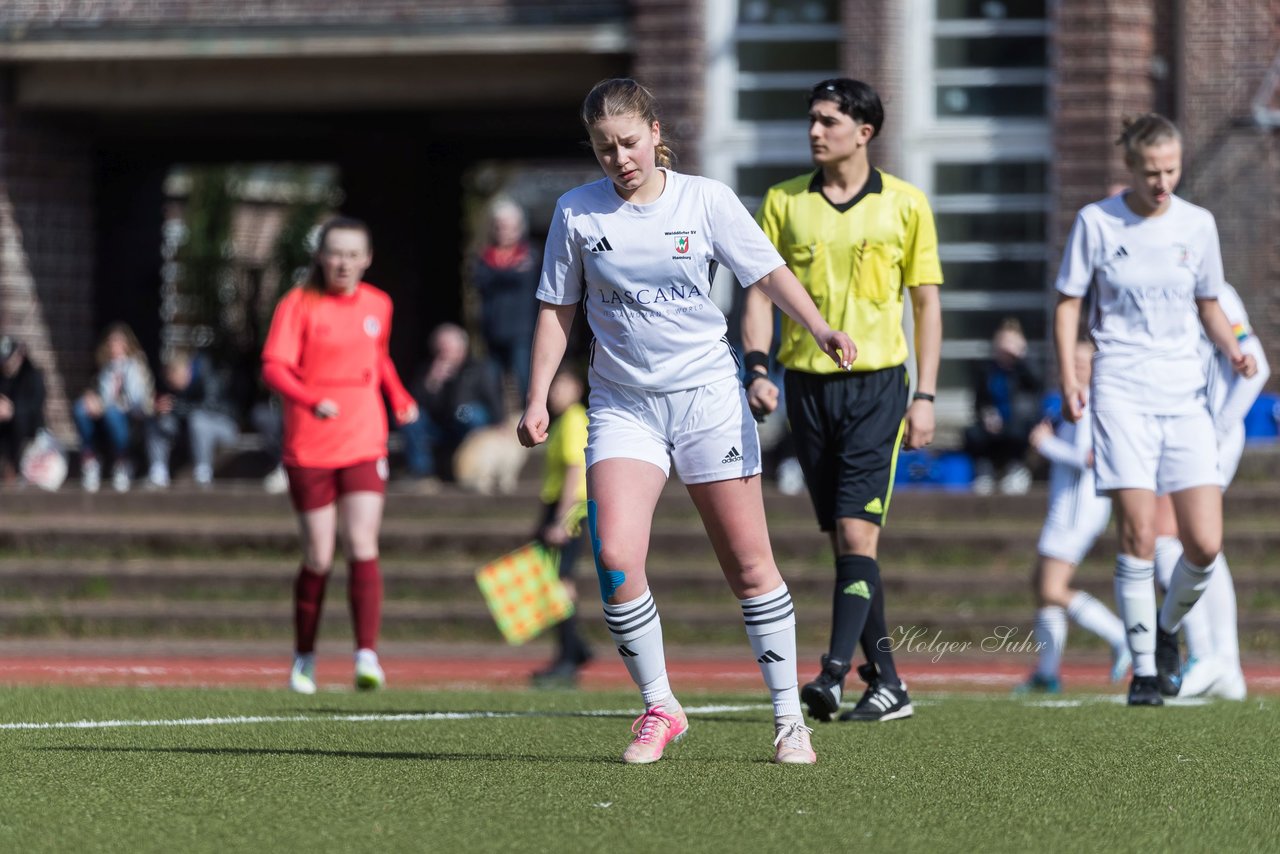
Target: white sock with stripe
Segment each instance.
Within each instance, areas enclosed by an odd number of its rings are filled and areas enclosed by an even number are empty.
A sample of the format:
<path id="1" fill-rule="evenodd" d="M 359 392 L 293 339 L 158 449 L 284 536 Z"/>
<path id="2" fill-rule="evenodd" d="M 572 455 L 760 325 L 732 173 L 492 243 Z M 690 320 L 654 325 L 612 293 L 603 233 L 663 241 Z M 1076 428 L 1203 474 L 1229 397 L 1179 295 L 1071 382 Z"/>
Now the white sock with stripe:
<path id="1" fill-rule="evenodd" d="M 1156 580 L 1162 591 L 1168 591 L 1174 568 L 1182 555 L 1182 546 L 1178 538 L 1174 536 L 1161 535 L 1156 538 L 1155 555 L 1155 570 Z"/>
<path id="2" fill-rule="evenodd" d="M 758 596 L 740 600 L 746 632 L 766 685 L 770 692 L 776 718 L 791 716 L 798 717 L 802 714 L 798 686 L 794 606 L 787 587 L 784 583 L 772 591 Z"/>
<path id="3" fill-rule="evenodd" d="M 673 699 L 667 674 L 660 618 L 650 591 L 647 587 L 639 597 L 628 602 L 614 605 L 604 603 L 605 620 L 614 643 L 632 679 L 640 689 L 646 708 L 661 705 Z"/>
<path id="4" fill-rule="evenodd" d="M 1121 553 L 1117 558 L 1115 574 L 1115 598 L 1133 660 L 1133 675 L 1138 676 L 1156 676 L 1155 655 L 1157 619 L 1154 577 L 1154 561 L 1142 559 Z"/>
<path id="5" fill-rule="evenodd" d="M 1033 637 L 1038 646 L 1038 660 L 1035 674 L 1048 679 L 1054 679 L 1059 677 L 1061 657 L 1065 645 L 1068 629 L 1066 610 L 1058 606 L 1047 606 L 1037 609 L 1034 622 Z"/>
<path id="6" fill-rule="evenodd" d="M 1101 602 L 1087 592 L 1079 591 L 1071 599 L 1067 608 L 1067 614 L 1077 625 L 1099 636 L 1115 650 L 1124 649 L 1126 644 L 1124 623 Z"/>
<path id="7" fill-rule="evenodd" d="M 1160 611 L 1160 625 L 1164 630 L 1172 633 L 1177 631 L 1185 616 L 1200 599 L 1204 592 L 1220 555 L 1207 566 L 1202 567 L 1191 564 L 1184 554 L 1178 561 L 1174 569 L 1166 595 Z"/>

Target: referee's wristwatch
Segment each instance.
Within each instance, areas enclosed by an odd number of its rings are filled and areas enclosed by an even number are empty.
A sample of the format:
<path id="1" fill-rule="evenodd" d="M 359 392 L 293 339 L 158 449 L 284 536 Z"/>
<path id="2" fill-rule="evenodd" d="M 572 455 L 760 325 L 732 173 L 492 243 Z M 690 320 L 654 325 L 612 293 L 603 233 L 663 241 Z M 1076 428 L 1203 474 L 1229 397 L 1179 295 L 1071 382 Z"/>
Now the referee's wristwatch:
<path id="1" fill-rule="evenodd" d="M 913 394 L 912 399 L 914 401 L 926 401 L 932 403 L 935 401 L 935 394 L 917 391 Z"/>

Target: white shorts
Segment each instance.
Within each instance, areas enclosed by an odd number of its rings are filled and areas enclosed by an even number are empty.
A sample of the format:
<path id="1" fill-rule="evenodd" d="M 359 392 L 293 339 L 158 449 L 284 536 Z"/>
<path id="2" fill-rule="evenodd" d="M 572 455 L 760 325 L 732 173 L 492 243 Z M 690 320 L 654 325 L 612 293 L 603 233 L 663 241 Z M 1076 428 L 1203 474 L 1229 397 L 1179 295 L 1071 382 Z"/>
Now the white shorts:
<path id="1" fill-rule="evenodd" d="M 1246 432 L 1243 422 L 1238 422 L 1225 434 L 1219 436 L 1218 447 L 1219 467 L 1222 477 L 1224 490 L 1232 481 L 1236 473 L 1244 451 L 1246 440 Z"/>
<path id="2" fill-rule="evenodd" d="M 1217 439 L 1213 421 L 1207 410 L 1183 415 L 1155 415 L 1109 411 L 1093 413 L 1096 482 L 1098 494 L 1126 488 L 1149 490 L 1161 495 L 1207 485 L 1222 487 L 1224 481 L 1218 467 Z"/>
<path id="3" fill-rule="evenodd" d="M 1080 563 L 1098 538 L 1106 529 L 1111 513 L 1111 499 L 1096 494 L 1091 478 L 1082 478 L 1070 488 L 1051 494 L 1048 513 L 1040 537 L 1037 549 L 1041 556 L 1058 559 L 1073 565 Z"/>
<path id="4" fill-rule="evenodd" d="M 682 482 L 691 484 L 747 477 L 761 473 L 761 455 L 756 423 L 749 410 L 745 393 L 737 377 L 729 377 L 702 387 L 672 392 L 656 392 L 609 382 L 593 371 L 590 378 L 588 441 L 586 452 L 587 467 L 610 458 L 636 459 L 652 463 L 669 476 L 672 462 Z"/>

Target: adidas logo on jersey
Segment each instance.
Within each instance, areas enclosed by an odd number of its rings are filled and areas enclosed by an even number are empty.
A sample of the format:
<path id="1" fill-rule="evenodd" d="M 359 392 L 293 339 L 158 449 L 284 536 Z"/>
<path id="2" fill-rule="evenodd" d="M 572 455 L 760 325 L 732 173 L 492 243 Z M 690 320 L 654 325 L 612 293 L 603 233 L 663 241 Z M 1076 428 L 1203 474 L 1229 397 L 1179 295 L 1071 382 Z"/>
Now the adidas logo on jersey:
<path id="1" fill-rule="evenodd" d="M 1128 257 L 1129 254 L 1125 248 L 1126 247 L 1121 246 L 1112 256 L 1113 259 Z"/>
<path id="2" fill-rule="evenodd" d="M 591 252 L 596 253 L 611 251 L 614 249 L 613 248 L 607 239 L 607 237 L 602 237 L 597 243 L 589 247 Z"/>
<path id="3" fill-rule="evenodd" d="M 768 650 L 757 659 L 757 663 L 777 663 L 785 660 L 786 659 L 772 650 Z"/>
<path id="4" fill-rule="evenodd" d="M 843 589 L 843 593 L 851 595 L 856 595 L 869 600 L 871 597 L 869 586 L 865 580 L 858 580 L 853 582 Z"/>
<path id="5" fill-rule="evenodd" d="M 728 464 L 737 462 L 741 462 L 743 458 L 736 447 L 732 447 L 722 460 L 722 464 Z"/>

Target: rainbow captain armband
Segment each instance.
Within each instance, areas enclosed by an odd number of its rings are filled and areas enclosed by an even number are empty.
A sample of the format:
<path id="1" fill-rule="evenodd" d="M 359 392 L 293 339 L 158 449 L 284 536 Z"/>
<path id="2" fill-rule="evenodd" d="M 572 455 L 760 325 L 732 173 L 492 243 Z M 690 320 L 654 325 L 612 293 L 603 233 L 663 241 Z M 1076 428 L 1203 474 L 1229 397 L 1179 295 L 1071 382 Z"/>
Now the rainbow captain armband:
<path id="1" fill-rule="evenodd" d="M 1250 330 L 1247 324 L 1241 323 L 1232 324 L 1232 331 L 1238 341 L 1244 341 L 1250 336 Z"/>
<path id="2" fill-rule="evenodd" d="M 601 541 L 598 534 L 597 507 L 595 500 L 587 500 L 587 521 L 592 550 L 600 585 L 602 601 L 607 602 L 623 583 L 626 575 L 620 571 L 606 569 L 601 560 Z"/>

